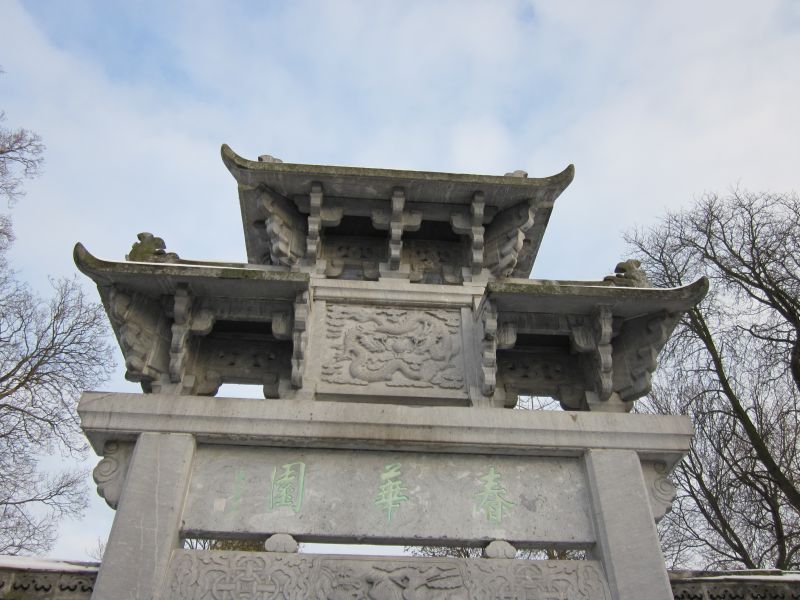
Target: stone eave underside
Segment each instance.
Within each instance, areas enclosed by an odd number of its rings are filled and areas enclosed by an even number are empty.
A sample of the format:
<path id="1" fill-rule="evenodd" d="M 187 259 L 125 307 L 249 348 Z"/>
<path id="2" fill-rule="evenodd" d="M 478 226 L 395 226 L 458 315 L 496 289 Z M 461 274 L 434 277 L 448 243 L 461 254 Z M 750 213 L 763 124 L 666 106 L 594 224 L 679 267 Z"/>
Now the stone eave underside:
<path id="1" fill-rule="evenodd" d="M 287 397 L 303 387 L 304 357 L 308 337 L 306 329 L 315 296 L 343 304 L 362 302 L 392 308 L 398 297 L 391 283 L 350 282 L 343 296 L 330 296 L 330 280 L 313 278 L 309 274 L 261 266 L 232 266 L 220 264 L 110 262 L 95 258 L 79 244 L 75 251 L 76 265 L 96 282 L 126 361 L 128 379 L 141 382 L 147 392 L 215 394 L 221 383 L 263 384 L 266 397 Z M 406 301 L 420 307 L 448 299 L 448 305 L 470 307 L 473 334 L 481 356 L 481 395 L 493 406 L 512 406 L 518 395 L 553 396 L 567 409 L 590 409 L 588 397 L 607 407 L 612 399 L 628 410 L 633 400 L 647 394 L 658 354 L 683 313 L 699 303 L 709 287 L 705 278 L 682 288 L 668 289 L 618 287 L 604 282 L 568 282 L 507 279 L 480 286 L 415 285 Z"/>
<path id="2" fill-rule="evenodd" d="M 531 271 L 555 201 L 574 178 L 574 168 L 571 164 L 562 173 L 546 178 L 531 178 L 511 176 L 491 176 L 248 161 L 239 156 L 226 145 L 222 147 L 222 160 L 239 184 L 240 201 L 248 259 L 252 263 L 293 264 L 302 258 L 316 260 L 319 250 L 314 241 L 324 228 L 340 224 L 342 216 L 368 218 L 380 221 L 386 214 L 386 223 L 379 226 L 391 230 L 413 231 L 415 219 L 451 224 L 462 235 L 466 236 L 474 251 L 472 268 L 477 271 L 486 266 L 496 276 L 510 274 L 517 277 L 527 277 Z M 316 205 L 310 200 L 313 190 L 317 190 L 319 200 Z M 392 243 L 397 247 L 402 234 Z"/>

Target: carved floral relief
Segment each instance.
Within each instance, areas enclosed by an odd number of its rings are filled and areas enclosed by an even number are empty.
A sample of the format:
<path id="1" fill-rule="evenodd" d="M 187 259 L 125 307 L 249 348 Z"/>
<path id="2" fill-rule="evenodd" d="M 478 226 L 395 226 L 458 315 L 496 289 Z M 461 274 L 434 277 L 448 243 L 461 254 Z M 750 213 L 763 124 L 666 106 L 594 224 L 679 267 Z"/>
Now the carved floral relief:
<path id="1" fill-rule="evenodd" d="M 174 555 L 168 585 L 168 596 L 197 600 L 233 600 L 237 598 L 267 599 L 360 600 L 529 600 L 533 599 L 608 600 L 610 596 L 605 578 L 598 564 L 590 561 L 542 561 L 463 559 L 408 559 L 332 557 L 234 552 L 193 551 L 181 550 Z"/>

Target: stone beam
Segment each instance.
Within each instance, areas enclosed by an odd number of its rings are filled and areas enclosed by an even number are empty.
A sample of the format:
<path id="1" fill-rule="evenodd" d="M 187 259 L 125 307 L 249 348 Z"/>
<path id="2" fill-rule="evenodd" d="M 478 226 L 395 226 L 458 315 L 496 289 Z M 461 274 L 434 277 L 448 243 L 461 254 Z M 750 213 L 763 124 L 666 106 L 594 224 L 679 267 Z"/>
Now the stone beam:
<path id="1" fill-rule="evenodd" d="M 447 407 L 426 407 L 422 409 L 408 406 L 281 400 L 258 402 L 249 399 L 178 396 L 85 392 L 78 407 L 83 428 L 96 452 L 101 453 L 106 441 L 133 441 L 138 431 L 193 433 L 200 443 L 216 443 L 228 439 L 240 444 L 358 449 L 407 450 L 541 456 L 580 456 L 590 448 L 634 450 L 642 460 L 662 461 L 669 470 L 684 456 L 690 445 L 692 430 L 691 422 L 685 416 L 548 411 L 527 411 Z"/>

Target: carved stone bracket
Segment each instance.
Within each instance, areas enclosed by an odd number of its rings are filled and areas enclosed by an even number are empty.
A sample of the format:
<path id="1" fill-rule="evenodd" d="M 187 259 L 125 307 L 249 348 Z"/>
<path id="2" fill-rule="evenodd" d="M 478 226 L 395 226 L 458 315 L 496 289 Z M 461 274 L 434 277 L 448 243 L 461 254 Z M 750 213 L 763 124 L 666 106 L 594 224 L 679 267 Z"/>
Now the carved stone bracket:
<path id="1" fill-rule="evenodd" d="M 186 287 L 181 287 L 176 290 L 174 297 L 174 321 L 171 328 L 172 334 L 170 349 L 169 378 L 172 383 L 181 383 L 184 377 L 190 350 L 190 339 L 192 335 L 207 335 L 213 327 L 215 320 L 214 316 L 209 310 L 193 310 L 193 300 Z"/>
<path id="2" fill-rule="evenodd" d="M 267 245 L 268 251 L 268 256 L 264 257 L 267 264 L 293 266 L 306 254 L 306 220 L 291 201 L 278 195 L 271 191 L 264 188 L 255 188 L 247 189 L 240 185 L 240 196 L 249 192 L 258 195 L 261 208 L 266 216 L 263 222 L 264 230 L 263 238 Z"/>
<path id="3" fill-rule="evenodd" d="M 677 496 L 677 492 L 675 486 L 668 478 L 669 474 L 666 464 L 660 461 L 655 461 L 651 462 L 643 462 L 642 467 L 643 473 L 650 498 L 650 503 L 655 521 L 659 522 L 667 513 L 671 511 L 673 502 Z"/>
<path id="4" fill-rule="evenodd" d="M 451 224 L 454 232 L 460 235 L 468 235 L 470 240 L 471 253 L 470 260 L 470 270 L 472 275 L 478 275 L 482 271 L 484 260 L 484 228 L 483 224 L 485 204 L 484 192 L 475 192 L 470 207 L 470 218 L 462 213 L 456 213 L 451 216 Z"/>
<path id="5" fill-rule="evenodd" d="M 611 308 L 607 306 L 600 306 L 582 323 L 574 323 L 570 332 L 570 341 L 572 350 L 585 356 L 583 363 L 588 383 L 592 386 L 591 390 L 597 394 L 601 402 L 607 401 L 611 396 L 613 389 L 612 350 L 611 340 L 613 331 L 613 321 Z"/>
<path id="6" fill-rule="evenodd" d="M 485 252 L 484 265 L 496 277 L 509 276 L 516 265 L 525 241 L 525 233 L 534 225 L 535 206 L 533 201 L 528 201 L 504 210 L 496 215 L 485 231 Z"/>
<path id="7" fill-rule="evenodd" d="M 322 238 L 322 227 L 335 227 L 341 222 L 343 211 L 342 207 L 331 208 L 323 206 L 323 192 L 321 184 L 317 183 L 313 183 L 311 187 L 311 191 L 309 195 L 309 205 L 308 232 L 306 240 L 306 258 L 311 264 L 315 264 L 321 255 Z"/>
<path id="8" fill-rule="evenodd" d="M 279 340 L 288 340 L 292 339 L 293 329 L 293 320 L 291 314 L 287 312 L 276 312 L 272 314 L 271 327 L 273 336 Z"/>
<path id="9" fill-rule="evenodd" d="M 122 492 L 128 467 L 133 450 L 135 444 L 110 441 L 105 444 L 103 452 L 104 457 L 93 470 L 93 478 L 97 486 L 97 492 L 111 508 L 116 509 Z"/>
<path id="10" fill-rule="evenodd" d="M 321 185 L 317 183 L 312 184 L 309 200 L 308 232 L 306 240 L 306 257 L 313 263 L 318 259 L 320 251 L 320 235 L 322 223 L 321 215 L 323 195 Z"/>
<path id="11" fill-rule="evenodd" d="M 125 361 L 127 380 L 141 383 L 145 392 L 151 392 L 151 383 L 168 375 L 170 338 L 168 322 L 158 302 L 140 294 L 124 291 L 112 286 L 100 290 L 108 315 L 118 339 Z"/>
<path id="12" fill-rule="evenodd" d="M 492 302 L 488 300 L 484 302 L 480 315 L 482 333 L 480 362 L 481 384 L 481 390 L 484 395 L 489 396 L 494 394 L 496 387 L 497 363 L 497 344 L 498 322 L 497 312 L 496 308 Z"/>
<path id="13" fill-rule="evenodd" d="M 614 389 L 623 401 L 630 402 L 647 394 L 651 387 L 651 376 L 657 365 L 657 356 L 680 319 L 680 313 L 664 313 L 657 315 L 649 315 L 626 322 L 622 327 L 614 345 L 613 359 L 614 363 Z"/>
<path id="14" fill-rule="evenodd" d="M 293 349 L 291 363 L 291 378 L 292 386 L 299 389 L 303 386 L 303 378 L 306 349 L 308 341 L 308 326 L 311 309 L 311 300 L 309 291 L 297 293 L 296 300 L 294 306 L 294 324 L 292 336 L 293 344 Z"/>
<path id="15" fill-rule="evenodd" d="M 417 231 L 422 223 L 422 213 L 418 211 L 408 211 L 404 210 L 406 198 L 404 190 L 400 188 L 394 188 L 391 200 L 391 212 L 384 210 L 374 210 L 371 216 L 374 228 L 384 230 L 388 229 L 390 233 L 388 266 L 390 271 L 399 271 L 402 253 L 402 235 L 404 231 Z"/>

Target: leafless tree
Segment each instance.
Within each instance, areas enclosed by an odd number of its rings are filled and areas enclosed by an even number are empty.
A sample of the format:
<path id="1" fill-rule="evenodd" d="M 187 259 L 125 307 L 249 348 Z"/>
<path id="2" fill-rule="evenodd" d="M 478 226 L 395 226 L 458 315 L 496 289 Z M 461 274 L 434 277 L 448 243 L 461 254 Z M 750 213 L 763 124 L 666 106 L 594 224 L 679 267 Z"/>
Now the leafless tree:
<path id="1" fill-rule="evenodd" d="M 4 197 L 9 203 L 22 196 L 22 178 L 31 178 L 40 174 L 43 161 L 44 146 L 39 136 L 35 133 L 23 128 L 12 130 L 1 126 L 5 119 L 5 113 L 0 110 L 0 197 Z"/>
<path id="2" fill-rule="evenodd" d="M 795 194 L 779 195 L 735 190 L 723 197 L 706 195 L 690 210 L 668 214 L 652 229 L 631 231 L 625 238 L 656 286 L 669 287 L 684 285 L 703 273 L 711 279 L 711 291 L 699 307 L 687 313 L 662 354 L 647 408 L 659 412 L 691 415 L 697 431 L 690 456 L 676 470 L 675 477 L 679 492 L 673 511 L 662 521 L 662 539 L 666 557 L 673 567 L 797 569 L 800 565 L 800 460 L 798 456 L 800 381 L 800 200 Z"/>
<path id="3" fill-rule="evenodd" d="M 75 404 L 80 393 L 106 380 L 113 365 L 107 333 L 107 325 L 101 306 L 87 300 L 76 280 L 52 281 L 54 295 L 45 301 L 20 280 L 7 261 L 7 251 L 13 239 L 10 216 L 0 214 L 0 554 L 36 553 L 46 551 L 55 540 L 60 517 L 80 514 L 86 503 L 86 474 L 75 470 L 52 474 L 39 467 L 40 456 L 57 454 L 81 454 L 85 445 L 78 426 Z M 0 192 L 10 204 L 21 195 L 20 177 L 36 175 L 41 165 L 42 145 L 37 135 L 23 129 L 13 131 L 0 127 Z"/>

